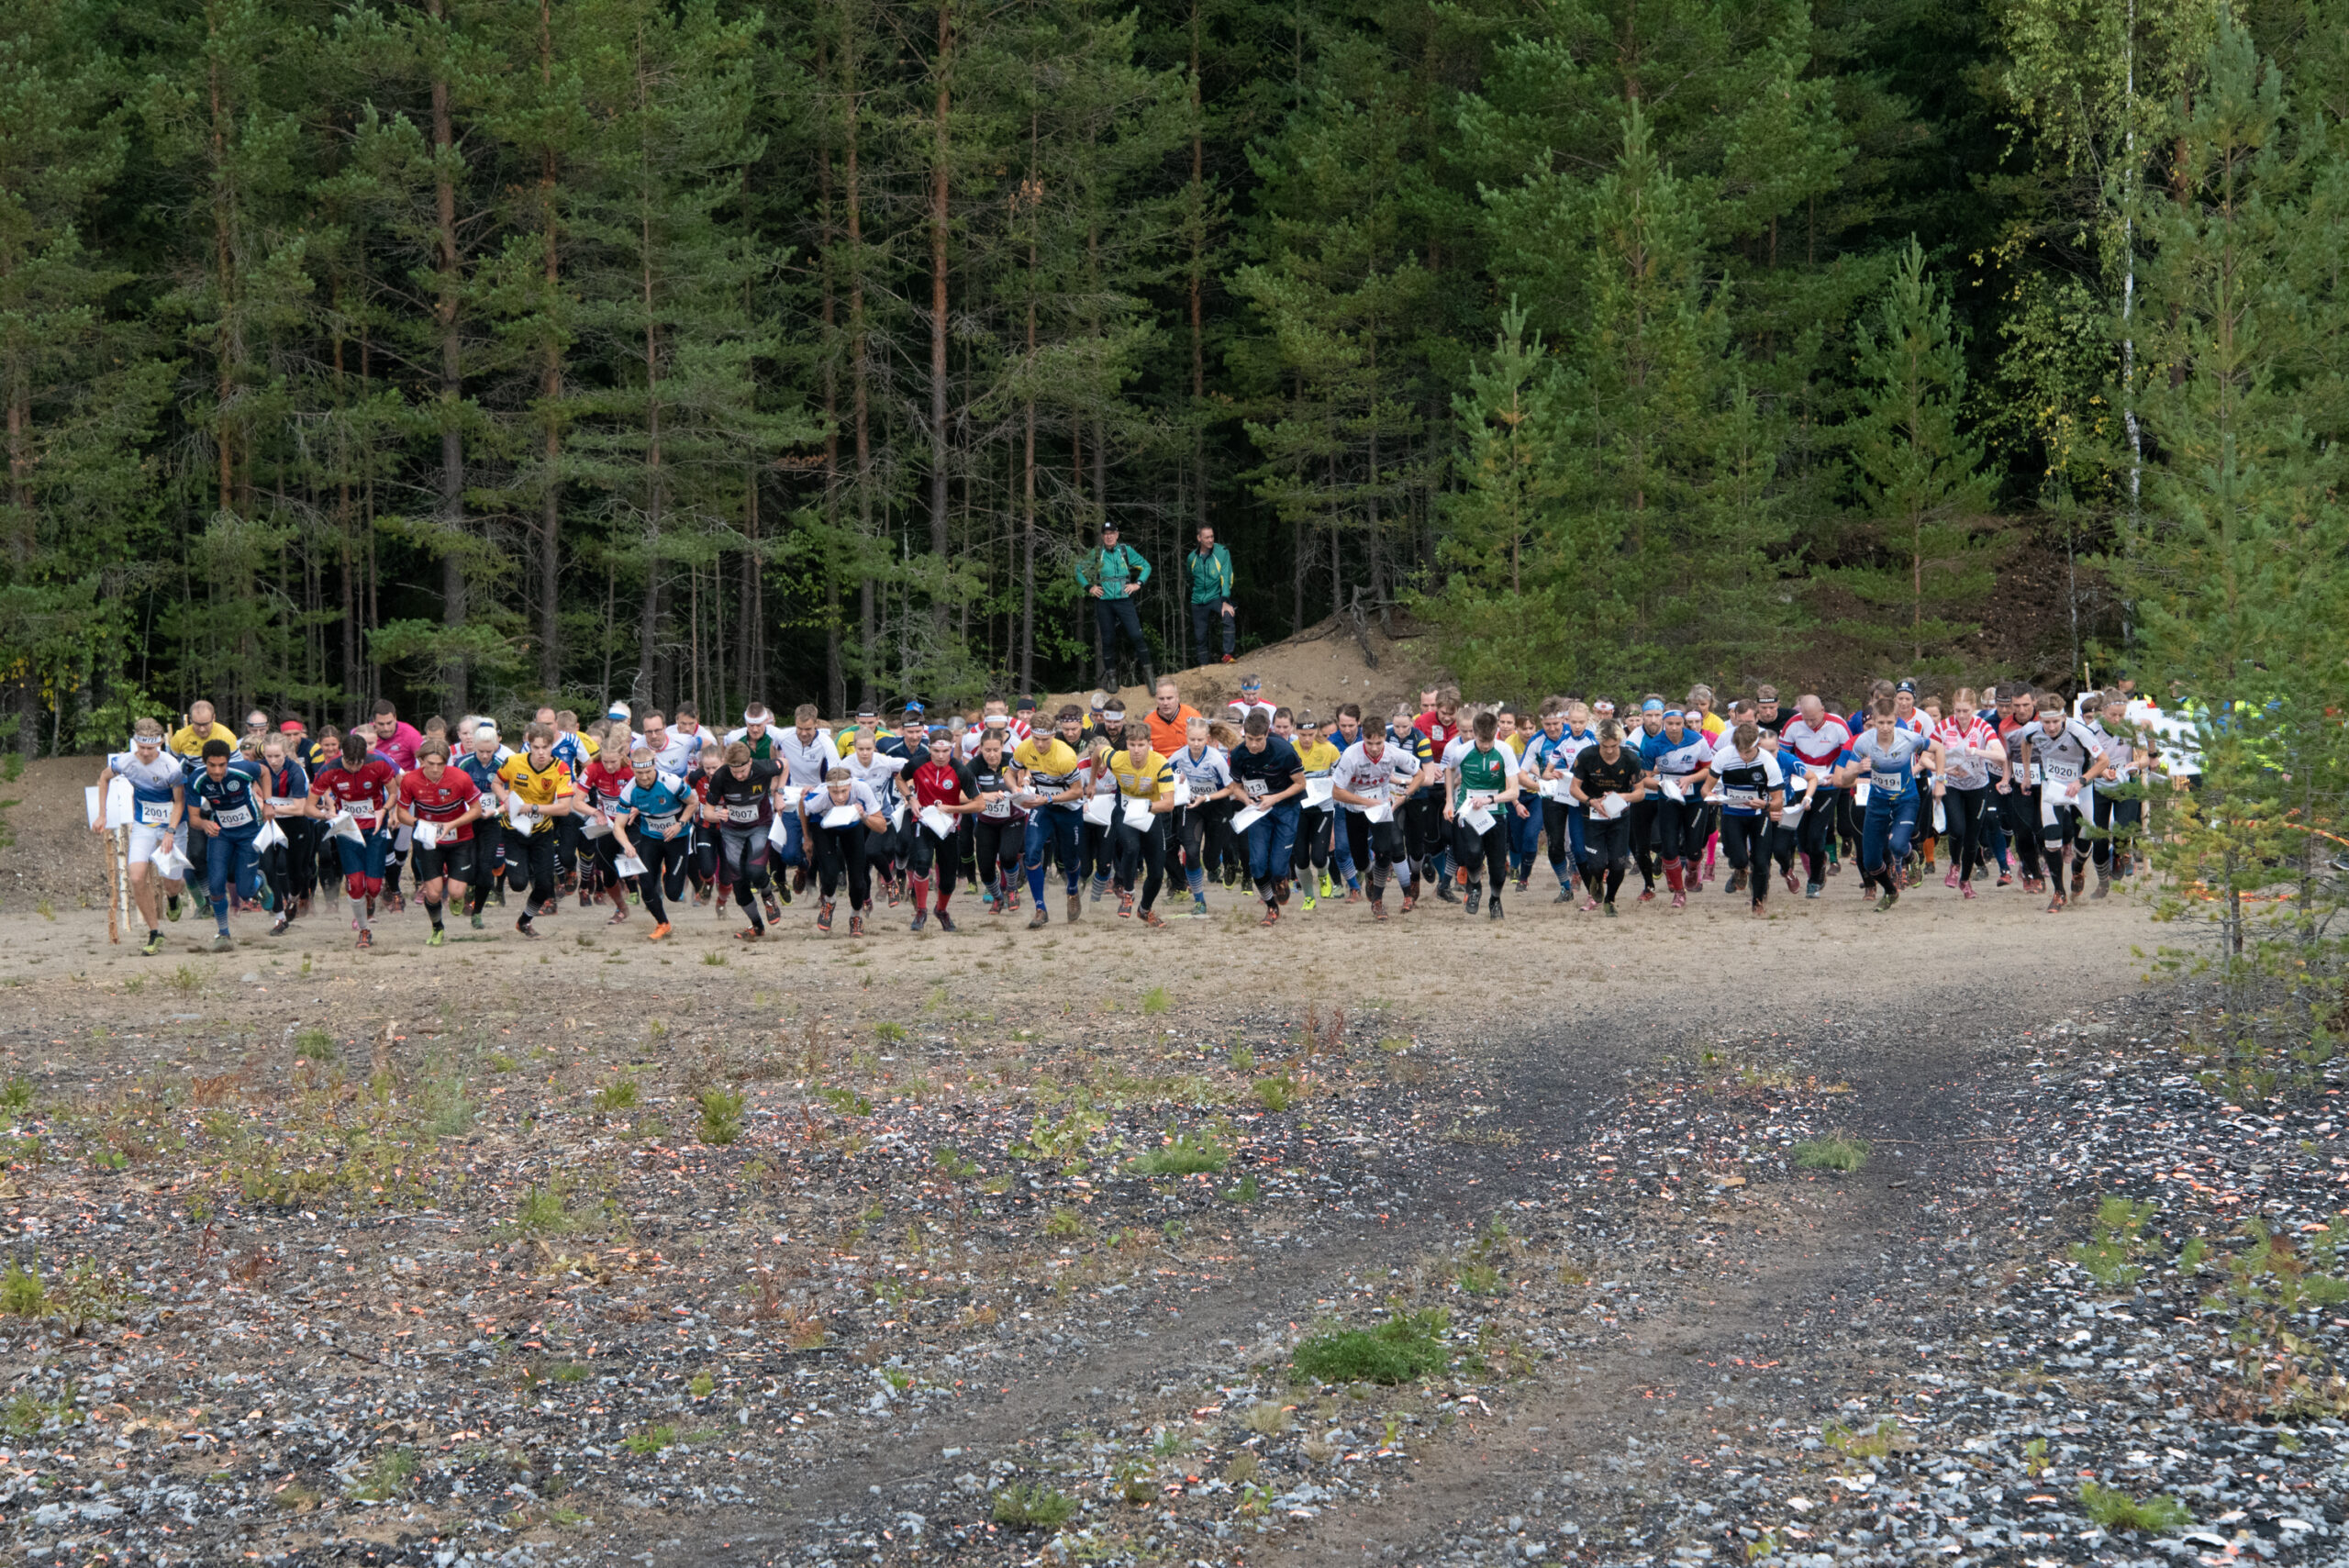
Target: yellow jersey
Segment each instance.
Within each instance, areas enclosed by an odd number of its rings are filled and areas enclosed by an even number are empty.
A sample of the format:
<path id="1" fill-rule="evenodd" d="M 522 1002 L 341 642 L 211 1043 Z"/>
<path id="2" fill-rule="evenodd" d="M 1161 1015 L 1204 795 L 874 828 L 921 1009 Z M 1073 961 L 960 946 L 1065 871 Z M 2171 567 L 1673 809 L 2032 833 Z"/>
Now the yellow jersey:
<path id="1" fill-rule="evenodd" d="M 1030 736 L 1014 750 L 1011 765 L 1030 773 L 1032 788 L 1055 795 L 1074 784 L 1081 764 L 1075 751 L 1057 737 Z"/>
<path id="2" fill-rule="evenodd" d="M 1119 751 L 1108 757 L 1108 769 L 1115 779 L 1119 795 L 1124 798 L 1152 801 L 1173 791 L 1174 776 L 1171 760 L 1146 748 L 1138 759 L 1129 751 Z"/>
<path id="3" fill-rule="evenodd" d="M 1299 742 L 1292 742 L 1302 770 L 1308 778 L 1329 777 L 1341 757 L 1341 750 L 1324 739 L 1309 745 Z"/>
<path id="4" fill-rule="evenodd" d="M 527 806 L 541 812 L 559 799 L 575 794 L 570 770 L 561 760 L 551 758 L 544 771 L 533 766 L 527 751 L 514 754 L 498 769 L 497 779 Z M 531 826 L 531 833 L 551 831 L 554 825 L 551 818 L 541 817 Z"/>
<path id="5" fill-rule="evenodd" d="M 172 734 L 167 748 L 177 756 L 191 759 L 201 757 L 204 746 L 210 740 L 217 740 L 228 742 L 233 751 L 238 744 L 238 736 L 226 727 L 215 722 L 207 731 L 200 732 L 192 726 L 184 726 Z"/>

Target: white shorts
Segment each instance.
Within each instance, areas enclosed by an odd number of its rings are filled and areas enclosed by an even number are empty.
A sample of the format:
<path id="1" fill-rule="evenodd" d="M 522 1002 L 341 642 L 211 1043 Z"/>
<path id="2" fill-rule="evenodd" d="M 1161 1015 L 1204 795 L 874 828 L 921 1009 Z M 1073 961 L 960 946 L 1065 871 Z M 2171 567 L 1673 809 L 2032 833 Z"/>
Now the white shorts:
<path id="1" fill-rule="evenodd" d="M 134 823 L 129 828 L 129 863 L 133 869 L 145 868 L 151 870 L 150 862 L 153 856 L 163 844 L 172 841 L 171 836 L 161 826 Z"/>

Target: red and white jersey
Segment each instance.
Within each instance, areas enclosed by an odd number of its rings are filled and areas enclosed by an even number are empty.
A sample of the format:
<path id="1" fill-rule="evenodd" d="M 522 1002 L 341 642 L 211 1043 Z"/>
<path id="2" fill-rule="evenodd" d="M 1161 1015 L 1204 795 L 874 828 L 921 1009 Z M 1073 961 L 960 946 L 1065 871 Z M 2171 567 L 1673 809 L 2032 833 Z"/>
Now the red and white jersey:
<path id="1" fill-rule="evenodd" d="M 1833 713 L 1824 713 L 1815 726 L 1798 714 L 1787 722 L 1780 733 L 1782 747 L 1791 751 L 1797 762 L 1807 767 L 1831 768 L 1838 764 L 1854 741 L 1853 732 L 1844 719 Z"/>
<path id="2" fill-rule="evenodd" d="M 1990 725 L 1978 716 L 1961 728 L 1954 719 L 1944 718 L 1930 738 L 1943 747 L 1947 783 L 1957 787 L 1970 789 L 1988 784 L 1988 766 L 1985 749 L 1998 738 Z"/>
<path id="3" fill-rule="evenodd" d="M 399 778 L 398 799 L 401 806 L 423 821 L 448 824 L 462 815 L 482 795 L 479 788 L 460 767 L 444 765 L 438 784 L 428 780 L 420 768 L 406 773 Z M 469 823 L 444 835 L 443 842 L 459 842 L 472 839 L 473 827 Z"/>
<path id="4" fill-rule="evenodd" d="M 362 832 L 373 831 L 388 805 L 398 776 L 392 763 L 372 755 L 360 768 L 352 769 L 342 760 L 318 771 L 312 779 L 312 795 L 330 797 L 340 810 L 350 811 Z"/>

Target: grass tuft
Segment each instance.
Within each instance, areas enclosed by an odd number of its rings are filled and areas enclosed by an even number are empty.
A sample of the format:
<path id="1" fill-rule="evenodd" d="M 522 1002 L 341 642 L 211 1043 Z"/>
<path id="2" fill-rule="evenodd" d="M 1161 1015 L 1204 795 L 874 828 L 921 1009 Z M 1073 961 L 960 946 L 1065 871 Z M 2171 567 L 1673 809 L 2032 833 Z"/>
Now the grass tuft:
<path id="1" fill-rule="evenodd" d="M 1141 1001 L 1141 1011 L 1146 1016 L 1155 1016 L 1166 1012 L 1171 1006 L 1171 996 L 1163 985 L 1155 985 L 1143 995 Z"/>
<path id="2" fill-rule="evenodd" d="M 614 1112 L 632 1109 L 640 1104 L 640 1093 L 637 1082 L 631 1078 L 622 1077 L 606 1084 L 596 1092 L 593 1098 L 593 1105 L 598 1111 Z"/>
<path id="3" fill-rule="evenodd" d="M 1848 1173 L 1859 1170 L 1864 1165 L 1871 1148 L 1864 1140 L 1841 1133 L 1833 1133 L 1798 1144 L 1794 1151 L 1794 1163 L 1800 1168 Z"/>
<path id="4" fill-rule="evenodd" d="M 2177 1499 L 2163 1494 L 2140 1500 L 2118 1490 L 2102 1487 L 2092 1482 L 2082 1482 L 2079 1494 L 2082 1505 L 2091 1521 L 2106 1530 L 2158 1533 L 2185 1529 L 2194 1522 L 2190 1512 Z"/>
<path id="5" fill-rule="evenodd" d="M 1253 1086 L 1254 1095 L 1265 1111 L 1276 1113 L 1286 1111 L 1295 1104 L 1298 1096 L 1298 1086 L 1293 1079 L 1283 1075 L 1257 1080 Z"/>
<path id="6" fill-rule="evenodd" d="M 1416 1313 L 1398 1313 L 1372 1329 L 1341 1329 L 1316 1335 L 1299 1344 L 1293 1359 L 1297 1373 L 1315 1381 L 1331 1384 L 1364 1382 L 1391 1385 L 1410 1382 L 1446 1364 L 1450 1353 L 1440 1338 L 1449 1328 L 1449 1314 L 1440 1308 Z"/>
<path id="7" fill-rule="evenodd" d="M 729 1091 L 713 1086 L 701 1091 L 697 1097 L 700 1108 L 699 1133 L 702 1142 L 714 1145 L 732 1144 L 740 1136 L 742 1113 L 747 1100 L 741 1091 Z"/>
<path id="8" fill-rule="evenodd" d="M 324 1030 L 313 1029 L 301 1031 L 295 1039 L 295 1055 L 301 1059 L 324 1063 L 331 1062 L 336 1059 L 337 1051 L 331 1037 Z"/>
<path id="9" fill-rule="evenodd" d="M 1162 1147 L 1144 1151 L 1130 1162 L 1130 1171 L 1140 1175 L 1180 1175 L 1221 1172 L 1229 1162 L 1230 1153 L 1204 1132 L 1177 1135 Z"/>
<path id="10" fill-rule="evenodd" d="M 24 1110 L 33 1103 L 34 1088 L 28 1079 L 20 1076 L 8 1080 L 5 1085 L 0 1085 L 0 1108 L 12 1112 Z"/>
<path id="11" fill-rule="evenodd" d="M 49 1306 L 47 1291 L 39 1277 L 18 1263 L 12 1262 L 4 1273 L 0 1273 L 0 1311 L 11 1316 L 34 1318 L 46 1315 Z"/>
<path id="12" fill-rule="evenodd" d="M 1002 1488 L 995 1496 L 991 1516 L 996 1524 L 1022 1530 L 1056 1529 L 1074 1514 L 1077 1505 L 1073 1498 L 1040 1482 L 1031 1484 L 1015 1482 Z"/>

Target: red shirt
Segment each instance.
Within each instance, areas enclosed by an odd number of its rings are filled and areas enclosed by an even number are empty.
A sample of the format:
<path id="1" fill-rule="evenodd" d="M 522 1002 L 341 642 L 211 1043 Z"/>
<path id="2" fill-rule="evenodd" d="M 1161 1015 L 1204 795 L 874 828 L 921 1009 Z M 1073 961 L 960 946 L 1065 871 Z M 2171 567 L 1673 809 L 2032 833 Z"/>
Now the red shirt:
<path id="1" fill-rule="evenodd" d="M 1419 715 L 1413 727 L 1429 739 L 1440 759 L 1442 752 L 1461 732 L 1457 722 L 1446 724 L 1436 711 L 1431 710 Z"/>
<path id="2" fill-rule="evenodd" d="M 446 764 L 437 784 L 427 779 L 420 768 L 400 775 L 397 796 L 401 806 L 423 820 L 445 824 L 459 818 L 482 794 L 478 787 L 462 769 Z M 442 842 L 462 842 L 473 838 L 471 822 L 443 835 Z"/>
<path id="3" fill-rule="evenodd" d="M 605 809 L 617 801 L 622 790 L 635 779 L 633 765 L 609 766 L 600 757 L 587 766 L 582 779 L 591 805 Z"/>
<path id="4" fill-rule="evenodd" d="M 312 780 L 313 796 L 331 796 L 340 809 L 350 810 L 362 832 L 373 830 L 396 785 L 397 773 L 390 763 L 373 755 L 356 771 L 340 760 L 318 772 Z"/>
<path id="5" fill-rule="evenodd" d="M 952 806 L 962 804 L 971 796 L 965 795 L 963 767 L 954 763 L 941 765 L 934 762 L 924 762 L 910 773 L 911 785 L 918 809 L 935 806 Z"/>

